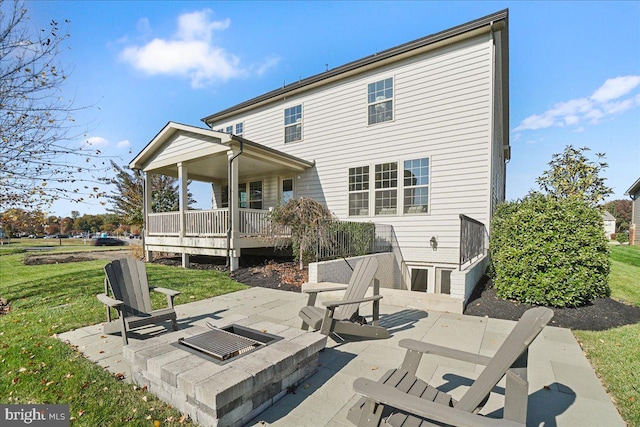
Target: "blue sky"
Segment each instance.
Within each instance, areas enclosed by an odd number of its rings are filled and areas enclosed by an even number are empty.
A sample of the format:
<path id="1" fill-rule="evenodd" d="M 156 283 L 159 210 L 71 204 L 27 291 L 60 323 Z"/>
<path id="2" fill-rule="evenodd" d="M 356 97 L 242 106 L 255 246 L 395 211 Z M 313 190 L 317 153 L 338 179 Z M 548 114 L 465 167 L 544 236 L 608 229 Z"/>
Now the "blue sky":
<path id="1" fill-rule="evenodd" d="M 33 1 L 28 4 L 34 25 L 45 26 L 51 19 L 70 20 L 70 37 L 60 59 L 73 69 L 64 92 L 78 104 L 92 106 L 75 115 L 78 123 L 84 124 L 88 141 L 125 166 L 169 120 L 199 126 L 201 118 L 283 85 L 339 65 L 509 7 L 510 16 L 510 125 L 512 157 L 507 170 L 507 199 L 521 198 L 536 185 L 534 180 L 542 174 L 553 153 L 561 152 L 567 144 L 590 147 L 593 153 L 604 152 L 610 165 L 605 174 L 614 193 L 611 199 L 624 198 L 624 193 L 640 175 L 640 2 L 296 2 L 188 2 L 152 1 L 137 2 L 57 1 Z M 60 201 L 50 211 L 64 217 L 74 210 L 86 213 L 101 213 L 106 209 L 98 203 L 76 205 Z"/>

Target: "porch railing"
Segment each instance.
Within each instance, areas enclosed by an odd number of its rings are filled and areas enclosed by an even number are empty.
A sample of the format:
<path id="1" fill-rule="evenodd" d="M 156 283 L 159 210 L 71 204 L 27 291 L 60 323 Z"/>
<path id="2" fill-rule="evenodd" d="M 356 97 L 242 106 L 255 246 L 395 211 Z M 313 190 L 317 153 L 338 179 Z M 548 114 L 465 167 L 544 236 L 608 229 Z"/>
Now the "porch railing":
<path id="1" fill-rule="evenodd" d="M 461 271 L 464 264 L 470 263 L 485 253 L 487 246 L 488 234 L 485 225 L 481 222 L 462 214 L 460 216 L 460 243 L 459 268 Z"/>
<path id="2" fill-rule="evenodd" d="M 214 209 L 216 210 L 189 211 L 185 212 L 186 236 L 213 236 L 226 235 L 228 219 L 228 209 Z"/>
<path id="3" fill-rule="evenodd" d="M 180 216 L 179 212 L 166 212 L 162 213 L 148 213 L 148 223 L 146 227 L 149 235 L 157 235 L 178 236 L 180 231 Z"/>
<path id="4" fill-rule="evenodd" d="M 392 247 L 393 227 L 389 225 L 366 222 L 334 221 L 332 220 L 323 224 L 316 232 L 316 247 L 315 252 L 316 261 L 384 252 L 388 252 L 392 251 Z"/>
<path id="5" fill-rule="evenodd" d="M 185 236 L 216 237 L 226 236 L 227 231 L 229 210 L 225 209 L 201 210 L 185 211 Z M 286 237 L 292 235 L 289 227 L 273 224 L 268 217 L 269 212 L 265 210 L 247 209 L 239 209 L 239 233 L 244 236 L 259 237 Z M 148 215 L 148 224 L 147 228 L 149 235 L 162 236 L 178 236 L 180 232 L 180 212 L 166 212 L 164 213 L 152 213 Z"/>

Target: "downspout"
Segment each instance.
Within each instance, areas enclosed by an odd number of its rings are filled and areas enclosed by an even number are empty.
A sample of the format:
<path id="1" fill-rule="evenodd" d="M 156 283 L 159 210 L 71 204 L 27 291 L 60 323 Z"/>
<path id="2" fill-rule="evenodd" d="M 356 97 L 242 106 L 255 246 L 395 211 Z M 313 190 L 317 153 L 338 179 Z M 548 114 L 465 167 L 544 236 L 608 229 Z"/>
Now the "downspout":
<path id="1" fill-rule="evenodd" d="M 233 161 L 243 153 L 243 139 L 239 138 L 240 146 L 240 151 L 229 159 L 228 164 L 228 195 L 229 207 L 231 206 L 232 201 L 230 196 L 232 193 L 233 183 L 231 170 Z M 226 267 L 230 269 L 231 261 L 231 247 L 232 221 L 232 217 L 231 212 L 229 208 L 228 220 L 227 235 L 227 254 Z"/>

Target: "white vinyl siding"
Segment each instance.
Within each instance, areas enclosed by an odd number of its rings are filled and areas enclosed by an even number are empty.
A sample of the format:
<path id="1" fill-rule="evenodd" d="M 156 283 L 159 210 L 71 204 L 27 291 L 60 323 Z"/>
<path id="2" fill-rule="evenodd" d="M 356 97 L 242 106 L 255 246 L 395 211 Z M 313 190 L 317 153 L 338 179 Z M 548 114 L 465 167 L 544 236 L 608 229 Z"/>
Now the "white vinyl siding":
<path id="1" fill-rule="evenodd" d="M 273 103 L 230 118 L 233 122 L 251 123 L 251 130 L 244 133 L 247 139 L 316 163 L 313 168 L 295 176 L 296 196 L 311 197 L 325 204 L 339 219 L 373 221 L 393 225 L 405 261 L 458 263 L 459 214 L 464 214 L 489 225 L 491 190 L 491 110 L 492 106 L 491 39 L 485 35 L 325 85 L 287 99 L 287 106 L 304 105 L 304 144 L 283 144 L 283 107 L 281 103 Z M 373 216 L 373 189 L 369 189 L 368 214 L 354 215 L 350 201 L 360 203 L 348 188 L 348 169 L 369 165 L 371 175 L 376 164 L 398 162 L 398 167 L 403 169 L 405 160 L 421 159 L 429 156 L 428 215 L 413 215 L 402 211 L 404 192 L 398 193 L 398 214 L 394 216 Z M 386 79 L 393 75 L 393 121 L 381 126 L 368 126 L 367 103 L 363 93 L 369 83 Z M 438 235 L 438 251 L 431 250 L 427 244 L 433 235 Z"/>

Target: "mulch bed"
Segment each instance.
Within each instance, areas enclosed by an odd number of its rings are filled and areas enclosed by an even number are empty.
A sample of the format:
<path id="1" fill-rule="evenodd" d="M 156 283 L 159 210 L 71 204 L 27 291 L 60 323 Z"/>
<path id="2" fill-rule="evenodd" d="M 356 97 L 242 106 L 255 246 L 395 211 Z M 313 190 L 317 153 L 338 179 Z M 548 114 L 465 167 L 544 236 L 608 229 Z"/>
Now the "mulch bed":
<path id="1" fill-rule="evenodd" d="M 586 306 L 575 308 L 553 308 L 554 316 L 549 325 L 577 330 L 585 330 L 600 331 L 612 328 L 640 322 L 640 307 L 634 306 L 609 298 L 599 298 Z M 486 280 L 483 285 L 479 285 L 468 303 L 464 313 L 469 315 L 480 316 L 511 320 L 518 320 L 526 310 L 534 306 L 526 304 L 521 304 L 514 301 L 502 300 L 497 296 L 490 280 Z"/>

